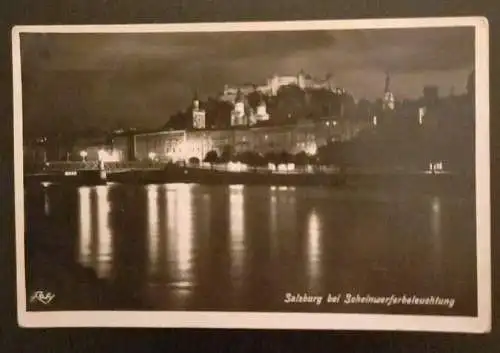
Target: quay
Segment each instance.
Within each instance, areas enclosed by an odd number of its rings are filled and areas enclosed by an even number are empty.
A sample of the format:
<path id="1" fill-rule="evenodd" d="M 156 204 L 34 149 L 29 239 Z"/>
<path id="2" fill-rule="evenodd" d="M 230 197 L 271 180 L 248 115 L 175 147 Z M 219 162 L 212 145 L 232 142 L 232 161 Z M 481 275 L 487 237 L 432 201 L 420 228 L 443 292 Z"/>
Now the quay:
<path id="1" fill-rule="evenodd" d="M 196 166 L 167 163 L 143 162 L 115 162 L 105 164 L 103 169 L 99 169 L 97 164 L 66 162 L 57 162 L 38 172 L 26 173 L 25 178 L 25 185 L 36 185 L 42 183 L 48 183 L 77 186 L 105 185 L 109 183 L 130 184 L 154 184 L 177 183 L 212 184 L 227 185 L 235 184 L 244 185 L 297 186 L 326 186 L 357 190 L 374 190 L 379 189 L 400 191 L 404 193 L 419 192 L 430 192 L 434 193 L 449 192 L 456 193 L 458 189 L 472 195 L 475 191 L 474 177 L 451 173 L 432 173 L 428 171 L 363 170 L 347 169 L 342 171 L 332 167 L 300 167 L 291 171 L 270 170 L 266 167 L 250 168 L 244 168 L 240 170 L 232 170 L 226 165 L 200 165 Z"/>

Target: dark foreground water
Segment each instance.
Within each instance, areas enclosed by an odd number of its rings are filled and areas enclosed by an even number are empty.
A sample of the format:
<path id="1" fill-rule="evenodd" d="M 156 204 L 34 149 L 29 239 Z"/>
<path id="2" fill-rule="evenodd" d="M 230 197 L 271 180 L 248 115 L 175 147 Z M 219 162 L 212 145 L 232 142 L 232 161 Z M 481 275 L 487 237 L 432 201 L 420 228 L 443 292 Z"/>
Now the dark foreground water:
<path id="1" fill-rule="evenodd" d="M 98 308 L 124 310 L 310 311 L 476 315 L 475 220 L 473 198 L 460 193 L 438 194 L 417 192 L 414 185 L 411 190 L 374 189 L 352 190 L 312 187 L 226 186 L 176 184 L 142 185 L 114 185 L 73 188 L 54 185 L 29 189 L 26 194 L 28 299 L 34 290 L 50 290 L 57 295 L 52 305 L 31 309 L 74 310 Z M 452 298 L 455 305 L 411 305 L 349 304 L 343 303 L 348 293 L 363 296 L 407 296 Z M 294 296 L 306 294 L 324 296 L 323 304 L 285 303 L 287 294 Z M 340 298 L 340 303 L 324 303 L 329 293 Z"/>

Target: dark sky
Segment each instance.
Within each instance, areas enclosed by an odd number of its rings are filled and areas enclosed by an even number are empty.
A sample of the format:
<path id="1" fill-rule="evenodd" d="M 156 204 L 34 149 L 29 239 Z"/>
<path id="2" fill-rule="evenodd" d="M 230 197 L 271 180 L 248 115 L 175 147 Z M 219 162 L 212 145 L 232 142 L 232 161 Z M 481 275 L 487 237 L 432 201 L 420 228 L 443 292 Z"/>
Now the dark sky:
<path id="1" fill-rule="evenodd" d="M 391 72 L 391 87 L 397 99 L 419 97 L 425 84 L 438 84 L 441 95 L 447 95 L 453 87 L 456 94 L 464 92 L 467 78 L 474 65 L 474 28 L 435 28 L 429 29 L 393 29 L 334 31 L 207 33 L 102 34 L 21 34 L 25 131 L 43 131 L 54 128 L 83 128 L 93 126 L 111 128 L 131 126 L 142 127 L 157 127 L 163 125 L 172 113 L 187 106 L 196 90 L 204 97 L 219 93 L 225 83 L 260 83 L 273 74 L 294 75 L 301 69 L 315 76 L 323 77 L 328 73 L 333 74 L 337 85 L 346 88 L 356 99 L 367 98 L 373 100 L 383 95 L 385 71 Z"/>

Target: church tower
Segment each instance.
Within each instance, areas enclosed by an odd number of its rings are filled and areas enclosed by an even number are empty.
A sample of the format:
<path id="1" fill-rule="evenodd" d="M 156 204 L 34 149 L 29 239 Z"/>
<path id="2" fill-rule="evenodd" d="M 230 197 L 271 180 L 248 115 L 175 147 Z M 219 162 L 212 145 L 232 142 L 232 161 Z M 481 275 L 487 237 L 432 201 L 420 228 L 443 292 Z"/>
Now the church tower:
<path id="1" fill-rule="evenodd" d="M 267 111 L 266 103 L 261 94 L 260 97 L 259 102 L 256 109 L 256 114 L 255 114 L 257 122 L 258 121 L 268 121 L 269 119 L 269 115 Z"/>
<path id="2" fill-rule="evenodd" d="M 194 129 L 205 129 L 206 127 L 206 114 L 205 110 L 200 108 L 200 102 L 198 98 L 198 94 L 196 93 L 193 99 L 193 108 L 192 112 L 193 126 Z"/>
<path id="3" fill-rule="evenodd" d="M 386 73 L 385 84 L 384 94 L 383 103 L 383 110 L 394 110 L 395 108 L 395 99 L 393 94 L 390 90 L 390 78 L 389 73 Z"/>
<path id="4" fill-rule="evenodd" d="M 244 95 L 241 91 L 239 89 L 236 95 L 235 101 L 233 109 L 231 113 L 231 126 L 237 126 L 246 125 L 245 99 Z"/>

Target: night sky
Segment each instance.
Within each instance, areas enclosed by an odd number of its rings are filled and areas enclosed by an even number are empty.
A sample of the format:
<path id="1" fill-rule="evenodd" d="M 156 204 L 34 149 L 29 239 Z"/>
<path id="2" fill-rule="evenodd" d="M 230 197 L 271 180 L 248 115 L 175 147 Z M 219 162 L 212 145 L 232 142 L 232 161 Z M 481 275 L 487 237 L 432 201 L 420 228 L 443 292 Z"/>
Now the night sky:
<path id="1" fill-rule="evenodd" d="M 202 98 L 219 93 L 225 84 L 264 83 L 266 78 L 274 74 L 293 75 L 302 69 L 314 76 L 323 77 L 328 73 L 333 74 L 336 84 L 350 91 L 356 99 L 365 98 L 373 100 L 383 96 L 385 72 L 391 72 L 391 88 L 397 99 L 420 97 L 424 85 L 435 84 L 439 86 L 441 95 L 448 95 L 452 89 L 456 95 L 464 92 L 467 78 L 474 65 L 474 28 L 440 28 L 436 29 L 415 29 L 279 32 L 121 34 L 21 34 L 25 132 L 47 132 L 54 129 L 71 130 L 98 127 L 108 129 L 132 126 L 140 128 L 154 128 L 163 125 L 171 114 L 188 106 L 195 91 L 199 92 Z"/>

